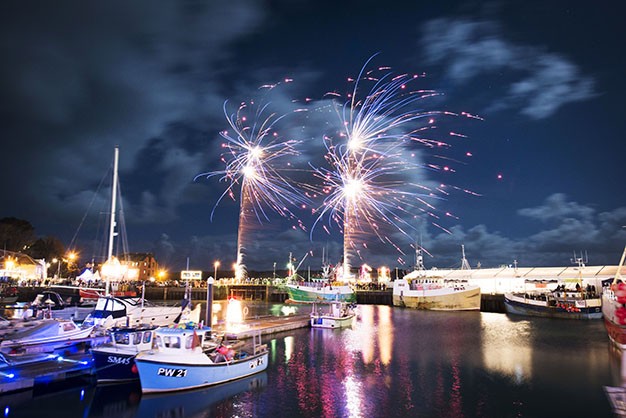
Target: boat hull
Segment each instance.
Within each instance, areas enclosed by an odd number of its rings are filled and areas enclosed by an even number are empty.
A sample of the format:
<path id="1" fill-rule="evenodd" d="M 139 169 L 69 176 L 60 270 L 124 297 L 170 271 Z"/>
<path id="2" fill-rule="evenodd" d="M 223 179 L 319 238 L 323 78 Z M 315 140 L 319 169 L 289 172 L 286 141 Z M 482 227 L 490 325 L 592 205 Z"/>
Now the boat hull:
<path id="1" fill-rule="evenodd" d="M 505 308 L 506 312 L 510 314 L 551 318 L 587 320 L 602 318 L 601 300 L 590 299 L 585 301 L 581 301 L 568 303 L 558 303 L 554 306 L 549 306 L 546 301 L 538 301 L 529 299 L 511 294 L 505 294 L 504 297 Z"/>
<path id="2" fill-rule="evenodd" d="M 605 326 L 609 338 L 612 343 L 621 350 L 626 350 L 626 318 L 624 315 L 625 309 L 624 304 L 618 302 L 612 289 L 605 288 L 602 297 L 602 310 Z"/>
<path id="3" fill-rule="evenodd" d="M 337 317 L 326 315 L 311 315 L 311 328 L 323 328 L 330 329 L 337 328 L 350 327 L 354 320 L 355 314 L 345 316 L 341 317 Z"/>
<path id="4" fill-rule="evenodd" d="M 455 286 L 448 286 L 437 288 L 412 290 L 404 280 L 397 280 L 394 285 L 393 296 L 393 305 L 396 306 L 417 309 L 429 310 L 452 311 L 480 310 L 481 295 L 480 287 L 471 285 Z"/>
<path id="5" fill-rule="evenodd" d="M 110 347 L 104 347 L 100 348 L 95 348 L 91 350 L 94 363 L 96 377 L 98 382 L 118 382 L 131 381 L 139 379 L 138 371 L 134 361 L 137 353 L 126 353 Z"/>
<path id="6" fill-rule="evenodd" d="M 194 356 L 190 356 L 185 359 L 160 360 L 154 352 L 144 352 L 137 356 L 135 362 L 138 369 L 143 393 L 154 393 L 179 391 L 215 385 L 247 377 L 266 370 L 268 363 L 268 351 L 226 363 L 198 364 L 193 361 Z"/>
<path id="7" fill-rule="evenodd" d="M 350 286 L 319 286 L 321 287 L 293 284 L 289 284 L 285 286 L 289 296 L 289 299 L 293 302 L 316 302 L 325 301 L 330 302 L 334 301 L 347 302 L 356 302 L 356 294 Z"/>

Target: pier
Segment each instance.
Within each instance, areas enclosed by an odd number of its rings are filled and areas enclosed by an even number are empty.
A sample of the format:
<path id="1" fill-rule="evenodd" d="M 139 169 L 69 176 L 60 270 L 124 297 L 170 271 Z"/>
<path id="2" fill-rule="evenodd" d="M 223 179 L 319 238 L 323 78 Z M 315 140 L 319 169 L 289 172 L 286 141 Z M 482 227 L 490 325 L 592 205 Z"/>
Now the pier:
<path id="1" fill-rule="evenodd" d="M 0 394 L 33 388 L 36 386 L 44 385 L 76 378 L 83 378 L 90 379 L 93 372 L 91 354 L 87 352 L 82 352 L 35 363 L 11 367 L 11 366 L 3 368 L 0 372 Z"/>
<path id="2" fill-rule="evenodd" d="M 239 284 L 215 285 L 213 296 L 214 300 L 225 300 L 231 297 L 246 301 L 261 301 L 283 303 L 288 299 L 288 295 L 284 287 L 267 284 L 251 284 L 237 283 Z M 145 290 L 145 299 L 156 302 L 174 302 L 182 300 L 185 295 L 185 287 L 167 287 L 147 286 Z M 392 306 L 392 288 L 382 290 L 356 290 L 357 304 L 376 304 Z M 481 311 L 504 313 L 504 296 L 500 293 L 481 293 Z M 37 294 L 49 288 L 31 287 L 33 288 L 20 288 L 20 301 L 29 302 L 33 300 Z M 201 301 L 206 300 L 207 287 L 197 287 L 190 290 L 192 300 Z M 66 289 L 59 289 L 60 293 L 67 291 Z"/>

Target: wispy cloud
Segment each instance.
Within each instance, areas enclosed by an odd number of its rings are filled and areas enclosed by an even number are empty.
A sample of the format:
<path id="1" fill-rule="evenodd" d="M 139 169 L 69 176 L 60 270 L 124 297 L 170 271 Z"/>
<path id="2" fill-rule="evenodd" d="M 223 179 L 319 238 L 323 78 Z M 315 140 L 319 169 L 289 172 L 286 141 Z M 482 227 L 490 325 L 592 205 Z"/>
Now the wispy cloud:
<path id="1" fill-rule="evenodd" d="M 486 105 L 485 112 L 509 109 L 515 109 L 520 113 L 532 119 L 543 119 L 552 115 L 562 107 L 570 103 L 591 99 L 597 94 L 594 89 L 594 78 L 583 75 L 577 65 L 561 54 L 547 52 L 541 47 L 516 43 L 507 39 L 506 34 L 495 21 L 442 18 L 427 22 L 424 26 L 421 44 L 428 63 L 433 64 L 444 65 L 448 78 L 459 85 L 475 83 L 477 77 L 495 76 L 499 77 L 499 84 L 505 83 L 507 86 L 497 100 Z"/>

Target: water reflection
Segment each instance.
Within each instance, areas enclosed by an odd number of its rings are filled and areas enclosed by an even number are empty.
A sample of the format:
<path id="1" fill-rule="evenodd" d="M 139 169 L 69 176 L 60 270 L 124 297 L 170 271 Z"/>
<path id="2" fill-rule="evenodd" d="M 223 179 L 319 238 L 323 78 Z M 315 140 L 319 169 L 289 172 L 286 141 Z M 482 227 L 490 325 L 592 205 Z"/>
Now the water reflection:
<path id="1" fill-rule="evenodd" d="M 221 411 L 223 416 L 244 416 L 253 408 L 251 404 L 254 399 L 256 391 L 261 390 L 267 385 L 267 374 L 264 372 L 250 377 L 203 389 L 163 395 L 142 395 L 135 417 L 148 418 L 175 417 L 180 418 L 206 415 L 209 408 L 219 403 L 224 405 Z M 226 404 L 225 400 L 233 398 L 236 394 L 240 396 Z"/>
<path id="2" fill-rule="evenodd" d="M 532 353 L 531 322 L 527 320 L 512 321 L 509 316 L 495 313 L 482 313 L 481 317 L 482 349 L 482 358 L 485 368 L 491 372 L 511 376 L 517 385 L 532 378 Z"/>
<path id="3" fill-rule="evenodd" d="M 239 395 L 239 402 L 230 402 L 230 410 L 228 416 L 239 415 L 249 408 L 248 400 L 254 396 L 254 392 L 267 386 L 267 374 L 265 372 L 253 376 L 224 384 L 196 390 L 157 395 L 142 395 L 139 383 L 98 386 L 86 416 L 92 418 L 122 418 L 139 417 L 143 418 L 162 417 L 175 417 L 179 418 L 200 416 L 213 406 Z"/>
<path id="4" fill-rule="evenodd" d="M 357 319 L 351 328 L 332 330 L 304 328 L 264 337 L 270 348 L 270 363 L 260 383 L 237 391 L 237 381 L 232 393 L 215 394 L 214 388 L 206 389 L 206 394 L 188 392 L 151 398 L 142 397 L 138 386 L 117 390 L 102 388 L 60 393 L 50 400 L 37 395 L 37 402 L 12 402 L 10 416 L 37 416 L 66 404 L 72 408 L 64 417 L 70 417 L 183 416 L 340 417 L 423 416 L 464 418 L 481 417 L 568 417 L 577 416 L 610 417 L 612 413 L 604 386 L 622 387 L 625 368 L 621 356 L 611 349 L 603 324 L 599 321 L 577 321 L 516 317 L 503 314 L 472 312 L 432 312 L 373 305 L 359 305 Z M 267 304 L 258 306 L 248 302 L 250 315 L 263 315 L 273 309 L 281 313 L 282 306 Z"/>

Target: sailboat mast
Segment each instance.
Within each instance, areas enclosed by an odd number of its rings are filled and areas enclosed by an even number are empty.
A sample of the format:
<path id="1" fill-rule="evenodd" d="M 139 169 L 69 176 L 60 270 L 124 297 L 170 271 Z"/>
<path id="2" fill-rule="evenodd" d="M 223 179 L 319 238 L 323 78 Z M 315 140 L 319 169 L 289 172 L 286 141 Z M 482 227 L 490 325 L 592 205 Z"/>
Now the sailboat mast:
<path id="1" fill-rule="evenodd" d="M 109 235 L 108 240 L 108 244 L 107 257 L 104 265 L 111 262 L 113 251 L 116 221 L 115 222 L 118 178 L 118 169 L 119 147 L 115 146 L 113 174 L 111 207 Z M 110 296 L 110 278 L 107 273 L 105 280 L 105 295 Z"/>
<path id="2" fill-rule="evenodd" d="M 110 221 L 109 238 L 108 243 L 107 260 L 111 259 L 113 252 L 113 248 L 115 232 L 116 220 L 115 222 L 116 206 L 117 191 L 118 177 L 118 169 L 119 147 L 115 146 L 114 161 L 113 174 L 112 193 L 111 206 Z"/>

